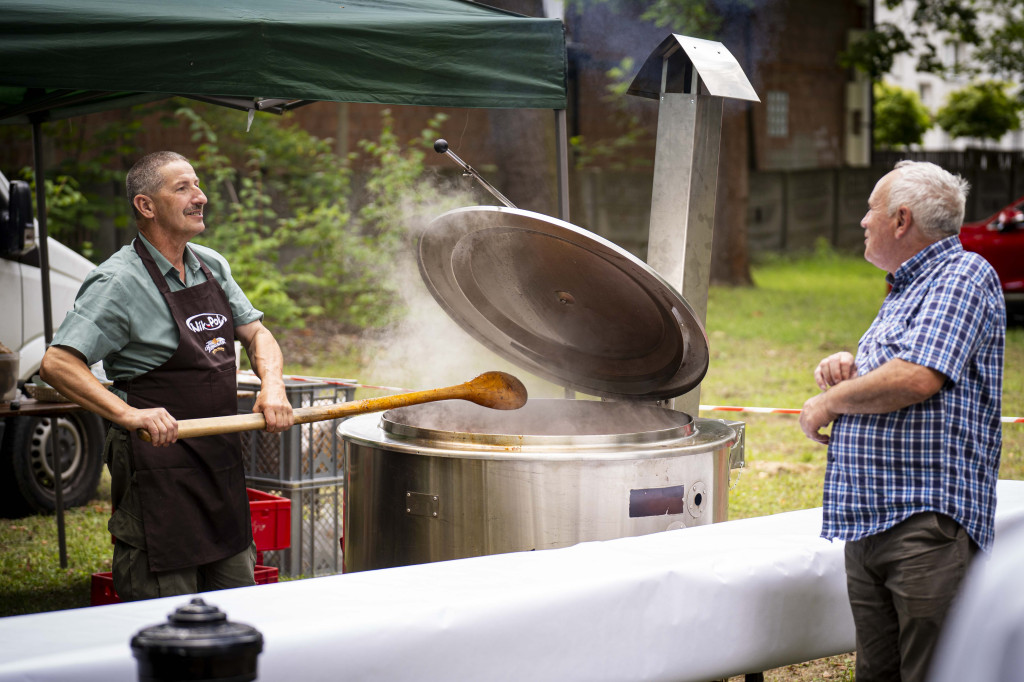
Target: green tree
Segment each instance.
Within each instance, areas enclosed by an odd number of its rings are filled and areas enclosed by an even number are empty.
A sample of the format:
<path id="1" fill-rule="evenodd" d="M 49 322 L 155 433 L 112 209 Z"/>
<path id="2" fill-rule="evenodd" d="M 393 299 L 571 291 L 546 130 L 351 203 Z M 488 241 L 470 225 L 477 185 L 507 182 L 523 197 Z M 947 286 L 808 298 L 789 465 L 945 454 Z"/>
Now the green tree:
<path id="1" fill-rule="evenodd" d="M 855 40 L 841 58 L 842 64 L 860 69 L 877 81 L 891 70 L 895 57 L 901 54 L 917 54 L 917 71 L 943 75 L 958 74 L 977 75 L 982 71 L 1013 82 L 1024 81 L 1024 60 L 1019 59 L 1024 46 L 1024 7 L 1019 0 L 882 0 L 889 10 L 905 6 L 912 9 L 910 20 L 903 26 L 882 21 Z M 946 63 L 939 58 L 939 49 L 948 42 L 963 44 L 972 51 L 970 60 Z"/>
<path id="2" fill-rule="evenodd" d="M 711 280 L 718 283 L 737 285 L 752 285 L 746 230 L 746 217 L 749 191 L 751 110 L 748 102 L 731 101 L 726 103 L 723 115 L 718 190 L 716 199 L 714 240 L 711 263 Z M 749 46 L 743 36 L 752 24 L 755 1 L 746 0 L 571 0 L 571 5 L 581 11 L 591 4 L 606 4 L 615 11 L 633 16 L 679 34 L 728 43 L 737 59 L 751 77 L 752 66 L 745 51 Z M 626 147 L 643 141 L 644 135 L 627 111 L 619 111 L 619 118 L 625 122 L 623 135 L 615 141 L 598 143 L 584 140 L 578 150 L 586 150 L 591 154 L 585 161 L 604 156 L 619 155 Z M 608 72 L 611 83 L 608 88 L 611 97 L 623 98 L 631 79 L 621 79 L 625 63 Z"/>
<path id="3" fill-rule="evenodd" d="M 917 55 L 917 71 L 944 76 L 992 77 L 1012 83 L 1024 82 L 1024 61 L 1020 57 L 1024 47 L 1024 1 L 1012 0 L 882 0 L 889 10 L 906 7 L 912 14 L 903 26 L 882 22 L 853 42 L 841 58 L 842 64 L 860 69 L 876 80 L 891 70 L 895 57 L 902 54 Z M 1024 95 L 1022 90 L 1011 96 L 999 81 L 973 84 L 957 92 L 937 114 L 936 122 L 952 136 L 985 139 L 998 139 L 1006 132 L 1017 128 Z M 939 50 L 949 44 L 960 46 L 958 53 L 966 57 L 944 62 L 939 57 Z"/>
<path id="4" fill-rule="evenodd" d="M 753 0 L 725 0 L 718 2 L 708 2 L 708 0 L 648 0 L 644 1 L 630 0 L 570 0 L 570 4 L 578 8 L 583 8 L 589 3 L 606 3 L 618 10 L 641 7 L 640 19 L 653 22 L 657 27 L 678 31 L 685 27 L 686 35 L 708 39 L 714 39 L 721 31 L 723 24 L 723 9 L 728 10 L 730 5 L 737 5 L 749 9 L 754 5 Z"/>
<path id="5" fill-rule="evenodd" d="M 103 259 L 119 246 L 113 232 L 128 227 L 132 222 L 123 194 L 125 171 L 139 155 L 138 137 L 144 130 L 142 121 L 146 119 L 159 125 L 162 111 L 170 112 L 165 103 L 155 103 L 112 111 L 91 125 L 83 125 L 77 118 L 44 123 L 42 128 L 47 150 L 46 179 L 48 234 L 68 244 L 90 259 Z M 28 126 L 0 126 L 0 146 L 9 145 L 12 149 L 27 144 L 31 138 Z M 34 183 L 34 172 L 32 166 L 25 166 L 18 171 L 21 178 Z"/>
<path id="6" fill-rule="evenodd" d="M 951 93 L 946 104 L 938 110 L 936 120 L 940 127 L 953 137 L 959 137 L 998 140 L 1006 133 L 1020 128 L 1021 103 L 1008 93 L 1009 83 L 994 81 L 982 81 L 973 83 Z"/>
<path id="7" fill-rule="evenodd" d="M 915 144 L 921 144 L 924 134 L 932 125 L 931 116 L 915 92 L 884 82 L 874 83 L 874 143 L 876 147 L 890 148 L 905 147 Z"/>
<path id="8" fill-rule="evenodd" d="M 631 155 L 629 151 L 650 138 L 652 133 L 643 126 L 638 115 L 630 109 L 626 95 L 634 74 L 634 59 L 627 57 L 606 72 L 609 83 L 605 86 L 607 94 L 604 99 L 612 108 L 612 113 L 619 125 L 622 134 L 610 139 L 591 140 L 582 135 L 570 137 L 569 142 L 576 168 L 583 169 L 598 164 L 608 168 L 617 169 L 650 164 L 648 159 Z"/>
<path id="9" fill-rule="evenodd" d="M 290 118 L 261 117 L 247 134 L 237 112 L 191 102 L 176 112 L 189 123 L 198 152 L 194 160 L 210 202 L 208 230 L 197 240 L 223 253 L 231 263 L 233 275 L 257 308 L 263 310 L 276 327 L 297 327 L 314 318 L 325 317 L 352 331 L 385 325 L 404 313 L 394 283 L 399 254 L 412 250 L 408 219 L 432 194 L 423 166 L 424 150 L 438 135 L 439 118 L 430 122 L 419 139 L 404 144 L 393 134 L 393 121 L 388 110 L 383 111 L 380 139 L 365 141 L 359 146 L 370 161 L 361 191 L 361 206 L 353 206 L 349 161 L 333 154 L 331 141 L 317 138 L 292 123 Z"/>

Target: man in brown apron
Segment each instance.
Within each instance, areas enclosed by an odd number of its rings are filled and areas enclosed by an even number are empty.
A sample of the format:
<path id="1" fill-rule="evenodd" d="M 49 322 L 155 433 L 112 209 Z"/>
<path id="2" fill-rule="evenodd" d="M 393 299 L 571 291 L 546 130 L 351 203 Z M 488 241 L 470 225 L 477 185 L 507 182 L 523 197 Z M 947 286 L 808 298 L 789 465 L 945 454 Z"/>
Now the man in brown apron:
<path id="1" fill-rule="evenodd" d="M 143 599 L 254 584 L 255 555 L 238 434 L 177 440 L 177 420 L 230 415 L 237 412 L 234 342 L 237 335 L 263 384 L 253 411 L 263 412 L 269 432 L 288 429 L 294 422 L 282 379 L 282 355 L 276 341 L 230 275 L 230 269 L 219 253 L 188 242 L 204 230 L 203 209 L 207 201 L 191 164 L 174 152 L 157 152 L 141 159 L 130 171 L 125 185 L 141 234 L 90 274 L 42 362 L 42 377 L 69 398 L 112 422 L 105 448 L 112 479 L 113 514 L 108 527 L 116 539 L 113 564 L 114 586 L 122 600 Z M 114 386 L 110 392 L 95 378 L 88 366 L 102 359 Z M 137 430 L 149 431 L 151 443 L 138 439 Z"/>

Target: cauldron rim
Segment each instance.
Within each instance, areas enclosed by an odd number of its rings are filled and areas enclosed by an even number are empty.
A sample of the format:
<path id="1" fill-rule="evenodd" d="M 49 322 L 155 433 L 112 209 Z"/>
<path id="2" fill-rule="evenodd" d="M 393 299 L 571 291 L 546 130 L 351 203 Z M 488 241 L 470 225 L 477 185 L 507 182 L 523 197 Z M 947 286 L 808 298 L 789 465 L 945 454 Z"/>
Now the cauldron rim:
<path id="1" fill-rule="evenodd" d="M 689 437 L 695 432 L 693 419 L 684 413 L 648 404 L 589 400 L 545 399 L 530 399 L 522 409 L 507 411 L 489 409 L 464 401 L 436 402 L 388 410 L 381 417 L 381 429 L 391 436 L 439 441 L 460 441 L 501 442 L 510 438 L 515 442 L 571 442 L 576 444 L 637 443 L 672 440 Z"/>

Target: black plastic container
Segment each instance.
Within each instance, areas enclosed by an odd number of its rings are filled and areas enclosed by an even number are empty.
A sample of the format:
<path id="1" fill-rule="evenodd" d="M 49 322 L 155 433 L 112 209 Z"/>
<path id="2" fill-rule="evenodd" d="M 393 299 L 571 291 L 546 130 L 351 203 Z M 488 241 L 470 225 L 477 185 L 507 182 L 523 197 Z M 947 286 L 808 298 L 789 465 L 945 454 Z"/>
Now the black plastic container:
<path id="1" fill-rule="evenodd" d="M 131 640 L 131 649 L 138 662 L 138 678 L 140 682 L 248 682 L 257 678 L 257 659 L 263 648 L 263 637 L 259 631 L 249 625 L 228 622 L 226 614 L 215 606 L 206 604 L 201 598 L 196 598 L 167 617 L 169 622 L 145 628 L 137 633 Z"/>

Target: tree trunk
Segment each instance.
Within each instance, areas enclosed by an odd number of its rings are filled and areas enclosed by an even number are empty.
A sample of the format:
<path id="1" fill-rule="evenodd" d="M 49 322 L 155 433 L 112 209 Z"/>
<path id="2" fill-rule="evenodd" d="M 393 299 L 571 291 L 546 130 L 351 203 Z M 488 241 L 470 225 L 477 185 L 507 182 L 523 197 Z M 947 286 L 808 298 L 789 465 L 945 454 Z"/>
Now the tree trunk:
<path id="1" fill-rule="evenodd" d="M 714 230 L 712 253 L 711 282 L 718 284 L 748 286 L 754 284 L 750 272 L 747 243 L 747 210 L 749 195 L 750 164 L 748 150 L 750 142 L 748 124 L 749 102 L 727 99 L 724 103 Z"/>

